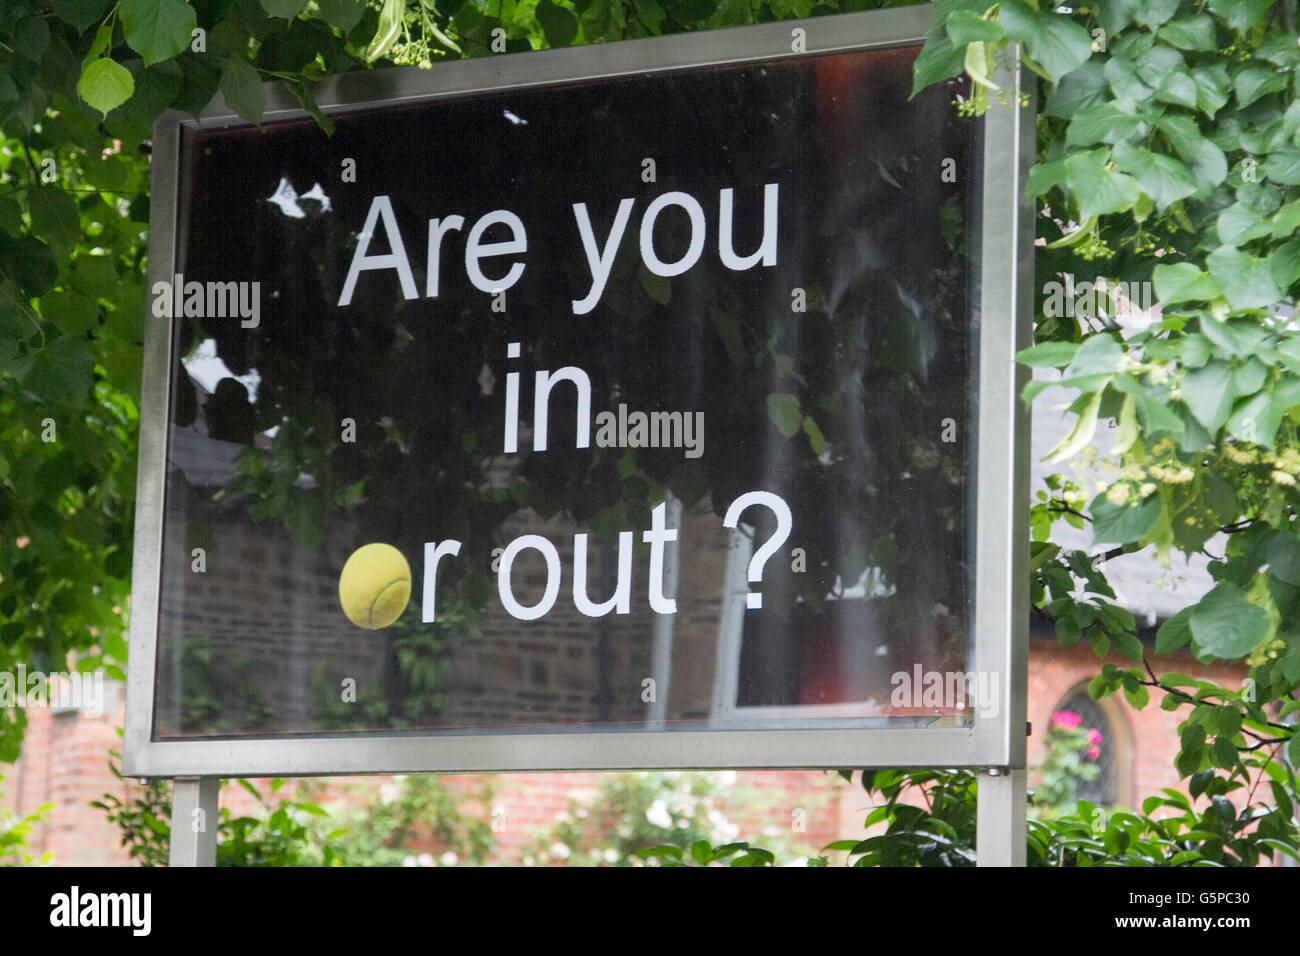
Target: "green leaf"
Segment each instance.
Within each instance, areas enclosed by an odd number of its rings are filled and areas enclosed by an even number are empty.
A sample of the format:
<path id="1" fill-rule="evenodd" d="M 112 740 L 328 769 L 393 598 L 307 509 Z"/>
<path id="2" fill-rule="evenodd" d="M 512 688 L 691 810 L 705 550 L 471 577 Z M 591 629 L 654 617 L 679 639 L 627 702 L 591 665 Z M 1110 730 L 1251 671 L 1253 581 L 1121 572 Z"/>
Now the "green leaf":
<path id="1" fill-rule="evenodd" d="M 1220 736 L 1215 739 L 1212 750 L 1215 763 L 1219 768 L 1230 769 L 1236 766 L 1238 753 L 1236 748 L 1228 737 Z"/>
<path id="2" fill-rule="evenodd" d="M 1236 75 L 1233 86 L 1240 107 L 1244 108 L 1269 93 L 1284 89 L 1288 82 L 1287 76 L 1276 71 L 1259 67 L 1248 67 Z"/>
<path id="3" fill-rule="evenodd" d="M 1271 233 L 1272 238 L 1279 239 L 1291 235 L 1300 229 L 1300 201 L 1292 201 L 1283 206 L 1270 220 L 1272 228 Z"/>
<path id="4" fill-rule="evenodd" d="M 114 658 L 120 661 L 126 660 L 128 652 L 127 640 L 119 633 L 111 632 L 104 633 L 102 641 L 105 651 Z"/>
<path id="5" fill-rule="evenodd" d="M 1267 259 L 1261 259 L 1228 246 L 1222 246 L 1207 256 L 1206 261 L 1211 274 L 1218 283 L 1231 306 L 1237 309 L 1264 308 L 1270 307 L 1282 299 L 1282 293 L 1275 282 Z"/>
<path id="6" fill-rule="evenodd" d="M 1078 343 L 1066 342 L 1045 342 L 1021 351 L 1016 356 L 1018 362 L 1031 367 L 1048 367 L 1061 368 L 1070 364 L 1080 347 Z"/>
<path id="7" fill-rule="evenodd" d="M 982 13 L 989 5 L 983 0 L 954 0 L 954 2 L 937 2 L 924 45 L 913 65 L 913 84 L 909 98 L 913 98 L 922 90 L 937 82 L 956 76 L 962 72 L 966 53 L 965 47 L 954 47 L 945 29 L 946 20 L 956 9 L 967 9 Z"/>
<path id="8" fill-rule="evenodd" d="M 1066 131 L 1066 144 L 1072 146 L 1087 146 L 1098 142 L 1115 143 L 1139 134 L 1144 126 L 1144 122 L 1130 111 L 1126 111 L 1111 100 L 1083 108 L 1075 115 Z"/>
<path id="9" fill-rule="evenodd" d="M 1159 88 L 1171 74 L 1186 73 L 1186 62 L 1181 52 L 1164 45 L 1153 44 L 1135 55 L 1135 65 L 1137 74 L 1147 85 Z"/>
<path id="10" fill-rule="evenodd" d="M 1064 181 L 1066 177 L 1066 166 L 1064 160 L 1057 160 L 1052 162 L 1035 164 L 1031 169 L 1027 178 L 1026 193 L 1035 197 L 1044 195 L 1052 188 Z"/>
<path id="11" fill-rule="evenodd" d="M 1228 168 L 1226 157 L 1222 150 L 1215 144 L 1208 140 L 1203 140 L 1199 147 L 1198 153 L 1193 163 L 1193 174 L 1199 186 L 1204 189 L 1214 188 L 1220 184 L 1226 179 Z"/>
<path id="12" fill-rule="evenodd" d="M 97 30 L 90 46 L 82 61 L 83 68 L 92 60 L 97 58 L 102 54 L 107 51 L 112 40 L 113 30 L 113 24 L 106 23 Z"/>
<path id="13" fill-rule="evenodd" d="M 117 286 L 117 268 L 111 255 L 89 255 L 83 254 L 73 261 L 72 282 L 74 290 L 93 299 L 108 298 Z"/>
<path id="14" fill-rule="evenodd" d="M 259 123 L 265 108 L 265 89 L 257 70 L 246 62 L 230 58 L 224 65 L 220 83 L 220 89 L 226 104 L 243 119 L 251 123 Z"/>
<path id="15" fill-rule="evenodd" d="M 1186 160 L 1194 160 L 1198 154 L 1201 143 L 1205 141 L 1195 121 L 1186 115 L 1169 113 L 1156 120 L 1156 126 L 1166 135 L 1176 151 Z"/>
<path id="16" fill-rule="evenodd" d="M 1195 606 L 1189 606 L 1179 611 L 1162 623 L 1157 632 L 1155 644 L 1155 654 L 1167 654 L 1177 650 L 1188 644 L 1192 637 L 1190 626 L 1190 618 Z"/>
<path id="17" fill-rule="evenodd" d="M 1140 0 L 1131 4 L 1133 19 L 1137 22 L 1153 28 L 1158 27 L 1173 17 L 1179 7 L 1179 0 Z"/>
<path id="18" fill-rule="evenodd" d="M 1283 672 L 1286 679 L 1295 683 L 1300 682 L 1300 637 L 1293 633 L 1287 635 L 1289 645 L 1283 661 Z M 1300 737 L 1300 732 L 1295 736 Z"/>
<path id="19" fill-rule="evenodd" d="M 1230 582 L 1222 581 L 1194 607 L 1190 620 L 1192 634 L 1201 649 L 1220 658 L 1232 660 L 1245 656 L 1264 640 L 1269 630 L 1269 617 L 1263 609 L 1247 601 L 1245 592 Z"/>
<path id="20" fill-rule="evenodd" d="M 77 293 L 59 288 L 48 293 L 39 300 L 42 318 L 53 323 L 66 337 L 82 336 L 97 325 L 99 311 L 94 302 Z"/>
<path id="21" fill-rule="evenodd" d="M 67 335 L 49 342 L 42 348 L 33 350 L 19 368 L 19 378 L 25 388 L 48 402 L 77 402 L 85 400 L 89 396 L 94 359 L 87 342 Z"/>
<path id="22" fill-rule="evenodd" d="M 1217 111 L 1225 105 L 1232 88 L 1232 83 L 1223 64 L 1217 62 L 1205 67 L 1197 67 L 1192 70 L 1192 76 L 1197 85 L 1197 108 L 1213 117 Z"/>
<path id="23" fill-rule="evenodd" d="M 1264 390 L 1252 395 L 1236 407 L 1225 425 L 1228 431 L 1237 441 L 1250 442 L 1266 447 L 1272 445 L 1284 411 L 1278 407 L 1273 395 L 1273 388 L 1270 384 Z"/>
<path id="24" fill-rule="evenodd" d="M 1196 105 L 1198 92 L 1196 84 L 1192 77 L 1181 68 L 1170 72 L 1162 77 L 1155 93 L 1155 99 L 1164 102 L 1172 103 L 1194 109 Z"/>
<path id="25" fill-rule="evenodd" d="M 1140 661 L 1143 656 L 1143 646 L 1141 640 L 1131 632 L 1123 630 L 1112 631 L 1115 649 L 1129 659 Z M 1134 704 L 1140 709 L 1145 706 L 1146 700 L 1144 695 L 1141 704 Z M 1134 702 L 1132 697 L 1129 702 Z"/>
<path id="26" fill-rule="evenodd" d="M 6 118 L 23 103 L 23 98 L 12 78 L 8 74 L 0 73 L 0 119 Z"/>
<path id="27" fill-rule="evenodd" d="M 1080 216 L 1084 219 L 1094 216 L 1121 210 L 1135 203 L 1141 194 L 1139 183 L 1132 176 L 1107 168 L 1108 150 L 1101 149 L 1092 151 L 1072 154 L 1066 158 L 1067 182 L 1076 195 L 1080 209 Z"/>
<path id="28" fill-rule="evenodd" d="M 1210 301 L 1218 297 L 1221 293 L 1219 286 L 1210 275 L 1189 262 L 1180 262 L 1169 264 L 1157 264 L 1153 270 L 1153 282 L 1157 298 L 1165 306 L 1187 301 Z"/>
<path id="29" fill-rule="evenodd" d="M 1071 20 L 1053 12 L 1048 13 L 1035 10 L 1019 0 L 1001 0 L 998 18 L 1008 37 L 1024 44 L 1029 56 L 1047 72 L 1053 80 L 1059 80 L 1089 60 L 1092 52 L 1090 36 L 1084 28 Z"/>
<path id="30" fill-rule="evenodd" d="M 1177 435 L 1184 431 L 1184 423 L 1169 407 L 1165 402 L 1154 399 L 1144 393 L 1138 396 L 1138 410 L 1140 420 L 1147 436 L 1156 437 L 1166 434 Z"/>
<path id="31" fill-rule="evenodd" d="M 964 68 L 971 80 L 980 85 L 992 89 L 1000 88 L 991 80 L 990 72 L 994 67 L 994 62 L 991 58 L 987 49 L 983 43 L 978 41 L 967 45 L 964 61 Z"/>
<path id="32" fill-rule="evenodd" d="M 1228 418 L 1234 396 L 1230 389 L 1231 370 L 1227 362 L 1215 358 L 1202 367 L 1188 371 L 1184 377 L 1182 388 L 1183 399 L 1196 420 L 1213 436 Z"/>
<path id="33" fill-rule="evenodd" d="M 1095 432 L 1100 402 L 1103 393 L 1100 389 L 1093 393 L 1079 415 L 1071 431 L 1043 460 L 1050 462 L 1054 462 L 1068 459 L 1079 452 L 1090 443 Z"/>
<path id="34" fill-rule="evenodd" d="M 1287 185 L 1300 185 L 1300 149 L 1286 147 L 1274 151 L 1262 165 L 1261 170 L 1266 178 L 1277 183 Z"/>
<path id="35" fill-rule="evenodd" d="M 1295 535 L 1285 531 L 1280 531 L 1273 534 L 1267 550 L 1267 559 L 1270 574 L 1277 579 L 1294 586 L 1300 586 L 1300 542 Z"/>
<path id="36" fill-rule="evenodd" d="M 1272 251 L 1267 257 L 1268 267 L 1275 283 L 1279 289 L 1286 290 L 1295 283 L 1300 281 L 1300 238 L 1295 238 Z"/>
<path id="37" fill-rule="evenodd" d="M 1109 375 L 1118 371 L 1124 356 L 1124 349 L 1116 339 L 1108 333 L 1090 335 L 1081 344 L 1072 361 L 1064 373 L 1064 381 L 1098 375 Z"/>
<path id="38" fill-rule="evenodd" d="M 802 423 L 802 427 L 808 436 L 811 449 L 816 455 L 820 456 L 824 454 L 825 450 L 825 438 L 820 428 L 811 416 L 805 416 Z"/>
<path id="39" fill-rule="evenodd" d="M 1120 455 L 1128 451 L 1139 438 L 1139 430 L 1135 396 L 1127 395 L 1121 407 L 1114 442 L 1112 449 L 1112 454 Z"/>
<path id="40" fill-rule="evenodd" d="M 39 297 L 53 286 L 58 276 L 58 266 L 48 245 L 32 236 L 25 236 L 15 239 L 0 233 L 0 272 L 10 277 L 21 291 L 28 297 Z"/>
<path id="41" fill-rule="evenodd" d="M 672 15 L 679 21 L 688 22 L 706 20 L 716 12 L 719 6 L 719 0 L 676 0 L 671 9 Z M 584 0 L 575 0 L 575 12 L 582 12 L 579 6 Z M 822 14 L 816 6 L 809 15 L 814 17 Z M 592 0 L 585 0 L 588 4 Z"/>
<path id="42" fill-rule="evenodd" d="M 570 9 L 548 0 L 539 0 L 534 12 L 538 22 L 542 27 L 548 46 L 555 48 L 569 46 L 577 36 L 578 28 L 577 18 Z"/>
<path id="43" fill-rule="evenodd" d="M 1244 33 L 1254 25 L 1268 8 L 1273 0 L 1210 0 L 1209 7 L 1214 13 L 1222 18 L 1235 30 Z"/>
<path id="44" fill-rule="evenodd" d="M 1064 77 L 1050 92 L 1043 110 L 1045 115 L 1069 119 L 1081 109 L 1104 99 L 1106 95 L 1107 81 L 1104 67 L 1099 61 L 1091 60 Z"/>
<path id="45" fill-rule="evenodd" d="M 985 19 L 973 10 L 960 9 L 952 12 L 946 19 L 945 28 L 953 47 L 963 47 L 972 42 L 988 42 L 995 43 L 1003 38 L 1004 34 L 1002 27 L 995 21 Z"/>
<path id="46" fill-rule="evenodd" d="M 1158 30 L 1157 36 L 1163 41 L 1178 49 L 1212 52 L 1218 50 L 1215 25 L 1212 16 L 1201 14 L 1168 22 Z"/>
<path id="47" fill-rule="evenodd" d="M 189 47 L 197 21 L 195 10 L 182 0 L 122 0 L 119 11 L 127 44 L 143 57 L 146 66 L 174 57 Z"/>
<path id="48" fill-rule="evenodd" d="M 322 18 L 329 24 L 345 34 L 350 33 L 358 24 L 361 20 L 365 10 L 362 0 L 317 0 Z"/>
<path id="49" fill-rule="evenodd" d="M 1122 545 L 1140 541 L 1156 524 L 1162 509 L 1162 498 L 1154 494 L 1146 498 L 1116 506 L 1110 503 L 1103 494 L 1097 496 L 1088 508 L 1093 518 L 1093 545 L 1112 544 Z"/>
<path id="50" fill-rule="evenodd" d="M 933 84 L 951 78 L 963 70 L 966 48 L 954 49 L 946 34 L 942 34 L 938 40 L 928 40 L 913 65 L 913 86 L 911 97 Z"/>
<path id="51" fill-rule="evenodd" d="M 261 7 L 269 16 L 278 18 L 291 19 L 297 16 L 305 4 L 305 0 L 259 0 Z"/>
<path id="52" fill-rule="evenodd" d="M 370 63 L 386 55 L 401 35 L 406 0 L 383 0 L 377 30 L 365 55 L 366 62 Z"/>
<path id="53" fill-rule="evenodd" d="M 1130 706 L 1137 710 L 1143 709 L 1149 701 L 1149 693 L 1146 687 L 1140 684 L 1130 687 L 1126 683 L 1124 687 L 1124 695 Z M 1141 654 L 1139 649 L 1139 653 L 1135 659 L 1140 659 Z"/>
<path id="54" fill-rule="evenodd" d="M 223 58 L 209 53 L 198 54 L 194 53 L 180 57 L 177 61 L 182 73 L 182 84 L 181 91 L 172 103 L 174 109 L 196 116 L 204 108 L 218 91 L 222 73 Z"/>
<path id="55" fill-rule="evenodd" d="M 87 28 L 101 19 L 109 8 L 111 0 L 52 0 L 51 8 L 56 16 L 73 27 L 79 33 L 84 33 Z"/>
<path id="56" fill-rule="evenodd" d="M 1137 76 L 1136 66 L 1131 60 L 1116 56 L 1107 60 L 1102 72 L 1116 99 L 1134 102 L 1145 100 L 1151 97 L 1154 91 Z"/>
<path id="57" fill-rule="evenodd" d="M 111 59 L 102 58 L 93 61 L 84 68 L 77 85 L 78 92 L 83 101 L 106 116 L 112 110 L 126 102 L 131 96 L 134 90 L 134 80 L 127 69 Z"/>
<path id="58" fill-rule="evenodd" d="M 790 438 L 797 434 L 802 425 L 803 416 L 801 412 L 798 398 L 792 394 L 784 393 L 774 393 L 767 396 L 767 408 L 770 419 L 784 438 Z"/>
<path id="59" fill-rule="evenodd" d="M 1217 219 L 1216 225 L 1221 243 L 1228 246 L 1237 247 L 1249 241 L 1270 234 L 1272 226 L 1265 221 L 1258 210 L 1249 203 L 1238 201 L 1222 210 Z"/>
<path id="60" fill-rule="evenodd" d="M 37 235 L 47 240 L 52 239 L 59 244 L 70 248 L 75 245 L 81 237 L 81 219 L 75 201 L 71 195 L 56 187 L 43 187 L 29 191 L 28 198 L 33 227 Z"/>
<path id="61" fill-rule="evenodd" d="M 1195 192 L 1198 188 L 1196 182 L 1183 164 L 1176 160 L 1127 143 L 1119 143 L 1112 152 L 1118 164 L 1136 175 L 1142 190 L 1154 200 L 1161 211 L 1170 204 Z"/>

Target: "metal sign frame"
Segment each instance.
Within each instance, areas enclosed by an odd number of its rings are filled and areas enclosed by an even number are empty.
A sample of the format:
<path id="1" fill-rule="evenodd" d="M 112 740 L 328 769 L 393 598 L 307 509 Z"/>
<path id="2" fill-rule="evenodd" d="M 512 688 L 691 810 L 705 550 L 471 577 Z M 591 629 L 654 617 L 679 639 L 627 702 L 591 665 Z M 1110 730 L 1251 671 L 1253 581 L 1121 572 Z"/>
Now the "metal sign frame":
<path id="1" fill-rule="evenodd" d="M 1013 356 L 1029 344 L 1032 271 L 1032 207 L 1022 188 L 1034 155 L 1034 107 L 993 106 L 983 119 L 974 172 L 980 219 L 972 266 L 972 317 L 980 344 L 971 371 L 978 388 L 975 491 L 974 668 L 997 675 L 1004 695 L 995 717 L 975 714 L 972 727 L 697 730 L 632 729 L 607 732 L 480 732 L 473 735 L 419 732 L 289 735 L 266 738 L 153 739 L 154 683 L 160 585 L 172 320 L 148 315 L 145 340 L 132 604 L 123 768 L 132 777 L 294 776 L 409 772 L 922 766 L 1024 768 L 1028 596 L 1028 415 L 1018 395 L 1027 377 Z M 808 55 L 920 45 L 933 16 L 929 5 L 565 49 L 449 62 L 430 70 L 404 68 L 339 75 L 322 84 L 317 102 L 329 114 L 486 91 L 791 57 L 792 30 L 804 30 Z M 171 278 L 177 249 L 180 130 L 197 125 L 193 117 L 169 110 L 154 128 L 149 283 Z M 286 91 L 273 85 L 264 121 L 307 117 Z M 200 117 L 204 128 L 245 125 L 219 98 Z M 1034 90 L 1020 68 L 999 74 L 999 84 L 1013 96 Z"/>

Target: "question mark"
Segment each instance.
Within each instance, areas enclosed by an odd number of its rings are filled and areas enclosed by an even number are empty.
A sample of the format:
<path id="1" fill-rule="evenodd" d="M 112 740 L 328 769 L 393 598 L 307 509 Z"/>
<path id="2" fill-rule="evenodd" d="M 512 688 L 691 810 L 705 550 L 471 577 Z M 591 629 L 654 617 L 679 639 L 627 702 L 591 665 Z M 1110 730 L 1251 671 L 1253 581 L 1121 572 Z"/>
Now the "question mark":
<path id="1" fill-rule="evenodd" d="M 777 518 L 777 530 L 762 546 L 754 552 L 748 567 L 747 578 L 749 582 L 761 582 L 764 564 L 781 546 L 788 538 L 792 528 L 792 513 L 787 503 L 776 494 L 764 491 L 754 491 L 742 495 L 733 501 L 725 515 L 723 522 L 724 527 L 736 528 L 740 515 L 750 506 L 761 505 L 770 509 Z M 757 609 L 762 607 L 762 594 L 750 591 L 747 595 L 747 609 Z"/>

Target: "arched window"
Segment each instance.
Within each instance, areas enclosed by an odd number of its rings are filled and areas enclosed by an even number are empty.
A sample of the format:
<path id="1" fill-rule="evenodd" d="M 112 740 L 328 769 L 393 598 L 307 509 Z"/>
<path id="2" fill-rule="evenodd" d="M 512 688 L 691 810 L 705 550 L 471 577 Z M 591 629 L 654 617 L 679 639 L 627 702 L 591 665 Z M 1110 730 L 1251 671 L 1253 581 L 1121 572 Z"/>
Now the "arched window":
<path id="1" fill-rule="evenodd" d="M 1099 768 L 1097 776 L 1091 781 L 1080 781 L 1076 797 L 1098 806 L 1112 806 L 1120 802 L 1121 793 L 1128 793 L 1126 763 L 1129 753 L 1129 743 L 1124 722 L 1101 702 L 1090 699 L 1085 684 L 1072 690 L 1054 709 L 1052 713 L 1071 712 L 1080 718 L 1079 727 L 1097 730 L 1101 737 L 1095 744 L 1095 761 Z"/>

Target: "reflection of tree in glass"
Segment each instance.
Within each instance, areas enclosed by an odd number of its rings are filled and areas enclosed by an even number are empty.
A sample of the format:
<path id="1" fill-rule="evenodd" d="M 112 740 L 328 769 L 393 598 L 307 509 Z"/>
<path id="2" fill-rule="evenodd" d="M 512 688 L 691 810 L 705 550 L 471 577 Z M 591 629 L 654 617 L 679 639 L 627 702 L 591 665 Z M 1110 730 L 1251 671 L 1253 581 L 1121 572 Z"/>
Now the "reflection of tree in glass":
<path id="1" fill-rule="evenodd" d="M 207 637 L 191 636 L 182 639 L 182 655 L 180 665 L 180 702 L 182 726 L 186 729 L 205 733 L 256 730 L 266 726 L 276 712 L 252 677 L 250 660 L 239 648 L 231 648 L 223 654 L 215 653 Z"/>
<path id="2" fill-rule="evenodd" d="M 866 68 L 838 58 L 675 81 L 670 78 L 571 89 L 545 100 L 527 91 L 510 94 L 511 111 L 529 119 L 487 156 L 475 144 L 439 136 L 437 150 L 420 150 L 438 128 L 494 129 L 502 110 L 492 97 L 411 110 L 405 128 L 415 154 L 392 150 L 388 120 L 358 115 L 341 118 L 332 144 L 315 132 L 226 134 L 207 140 L 222 188 L 197 188 L 191 215 L 206 231 L 189 247 L 187 273 L 227 275 L 235 262 L 263 286 L 263 321 L 256 331 L 223 320 L 184 320 L 181 344 L 210 337 L 233 375 L 257 370 L 257 403 L 244 405 L 224 381 L 208 404 L 212 435 L 247 444 L 250 431 L 271 436 L 240 454 L 237 474 L 218 495 L 256 520 L 276 519 L 309 548 L 345 517 L 357 527 L 356 541 L 385 540 L 415 558 L 426 541 L 458 539 L 463 550 L 438 573 L 440 627 L 420 624 L 412 611 L 394 628 L 386 689 L 398 693 L 387 719 L 395 725 L 437 712 L 451 632 L 473 628 L 496 591 L 491 552 L 513 536 L 508 521 L 526 509 L 542 519 L 564 513 L 610 544 L 619 530 L 643 530 L 667 489 L 689 506 L 706 498 L 718 516 L 741 493 L 763 488 L 783 494 L 795 514 L 790 546 L 807 551 L 807 573 L 791 574 L 789 560 L 771 560 L 764 579 L 766 613 L 785 614 L 796 597 L 811 609 L 867 577 L 879 580 L 886 633 L 908 635 L 912 645 L 965 661 L 964 538 L 962 450 L 967 446 L 968 309 L 959 186 L 939 181 L 940 158 L 952 156 L 967 170 L 969 129 L 950 120 L 945 90 L 932 91 L 903 113 L 911 61 L 903 54 Z M 390 194 L 419 290 L 425 290 L 423 230 L 428 218 L 509 207 L 529 226 L 528 269 L 501 316 L 444 259 L 439 298 L 403 299 L 393 270 L 364 273 L 350 307 L 335 305 L 370 199 Z M 735 249 L 756 249 L 762 230 L 762 187 L 782 184 L 778 265 L 737 274 L 719 265 L 714 231 L 698 266 L 670 281 L 650 275 L 637 255 L 636 228 L 648 198 L 678 188 L 699 198 L 715 230 L 719 187 L 736 189 Z M 533 371 L 577 365 L 591 377 L 593 413 L 618 409 L 706 412 L 705 455 L 689 460 L 680 449 L 575 447 L 574 389 L 566 383 L 552 391 L 548 452 L 529 452 Z M 624 195 L 640 197 L 601 303 L 592 315 L 574 316 L 568 304 L 591 285 L 569 206 L 586 201 L 602 240 Z M 337 154 L 355 156 L 370 186 L 338 189 L 292 218 L 265 201 L 276 181 L 325 182 Z M 521 372 L 521 454 L 501 455 L 506 375 Z M 670 262 L 686 250 L 685 217 L 662 217 L 655 241 L 660 257 Z M 640 186 L 630 173 L 646 155 L 657 157 L 658 182 Z M 772 529 L 757 508 L 744 516 L 764 538 Z M 807 312 L 790 309 L 795 288 L 807 294 Z M 940 440 L 945 418 L 956 423 L 956 442 Z M 506 343 L 519 341 L 523 358 L 508 361 Z"/>

